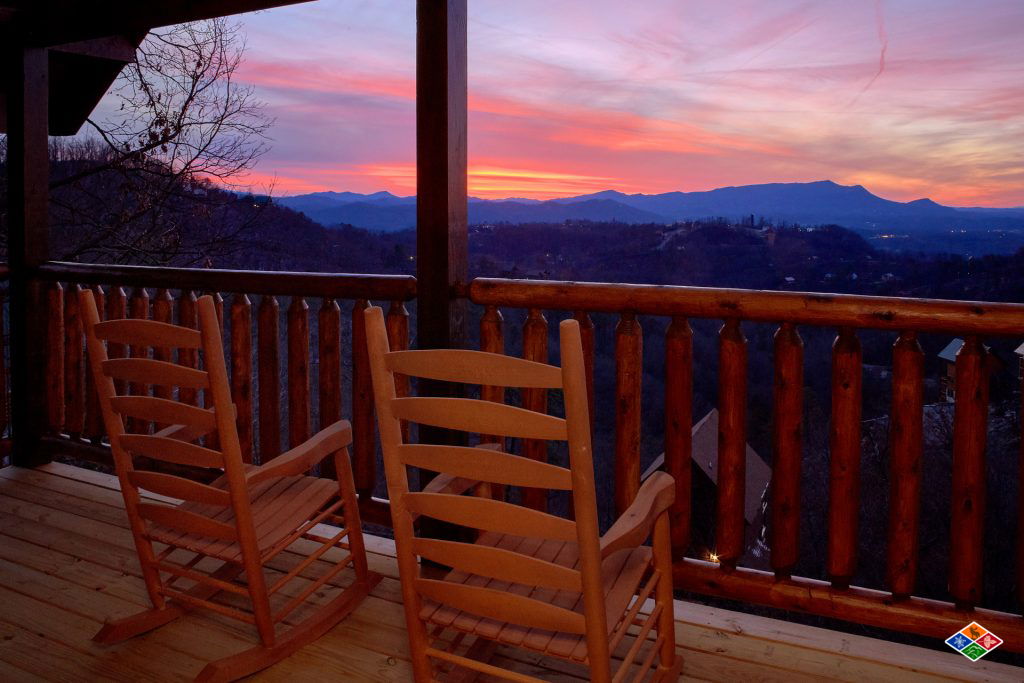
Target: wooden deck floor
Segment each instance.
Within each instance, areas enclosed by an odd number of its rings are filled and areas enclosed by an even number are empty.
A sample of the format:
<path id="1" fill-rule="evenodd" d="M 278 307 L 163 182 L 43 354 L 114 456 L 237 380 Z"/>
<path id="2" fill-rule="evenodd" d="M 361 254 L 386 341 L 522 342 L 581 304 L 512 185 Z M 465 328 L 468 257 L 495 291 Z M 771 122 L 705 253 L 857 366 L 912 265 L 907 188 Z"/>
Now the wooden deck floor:
<path id="1" fill-rule="evenodd" d="M 56 463 L 35 470 L 8 468 L 0 469 L 0 680 L 191 680 L 208 661 L 245 648 L 253 643 L 245 626 L 213 614 L 195 613 L 150 634 L 107 649 L 89 641 L 106 617 L 132 613 L 147 603 L 114 477 Z M 927 650 L 676 601 L 677 637 L 685 656 L 685 679 L 727 681 L 799 681 L 1023 680 L 1023 670 L 990 662 L 972 663 L 957 654 Z M 321 640 L 254 678 L 270 681 L 300 680 L 411 681 L 392 541 L 369 535 L 370 566 L 385 577 L 357 611 Z M 585 674 L 572 666 L 512 649 L 499 649 L 496 662 L 548 680 L 580 681 Z"/>

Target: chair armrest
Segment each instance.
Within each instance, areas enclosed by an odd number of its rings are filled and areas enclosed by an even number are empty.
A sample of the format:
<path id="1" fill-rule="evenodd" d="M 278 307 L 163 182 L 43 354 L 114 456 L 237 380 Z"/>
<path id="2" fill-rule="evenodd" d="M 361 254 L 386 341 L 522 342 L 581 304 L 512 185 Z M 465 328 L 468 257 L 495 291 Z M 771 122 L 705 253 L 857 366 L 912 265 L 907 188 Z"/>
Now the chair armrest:
<path id="1" fill-rule="evenodd" d="M 443 493 L 455 495 L 460 495 L 466 491 L 483 483 L 477 480 L 457 476 L 445 473 L 441 473 L 432 479 L 421 491 L 425 493 Z M 480 444 L 476 447 L 482 449 L 495 451 L 500 450 L 500 444 L 492 443 Z"/>
<path id="2" fill-rule="evenodd" d="M 352 442 L 351 424 L 345 420 L 340 420 L 319 432 L 304 443 L 280 455 L 267 464 L 250 471 L 246 477 L 247 483 L 251 485 L 267 479 L 303 474 L 329 455 L 349 446 Z"/>
<path id="3" fill-rule="evenodd" d="M 602 559 L 621 549 L 638 547 L 650 536 L 654 521 L 671 506 L 675 498 L 675 483 L 673 478 L 665 472 L 656 472 L 645 481 L 632 504 L 602 537 L 600 542 Z"/>

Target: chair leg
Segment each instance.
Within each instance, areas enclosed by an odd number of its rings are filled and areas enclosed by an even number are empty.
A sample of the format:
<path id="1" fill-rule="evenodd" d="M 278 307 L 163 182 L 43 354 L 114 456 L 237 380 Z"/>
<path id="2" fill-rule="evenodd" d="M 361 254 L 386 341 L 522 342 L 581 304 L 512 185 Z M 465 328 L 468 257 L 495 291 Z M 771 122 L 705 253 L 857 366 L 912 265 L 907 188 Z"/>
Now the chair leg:
<path id="1" fill-rule="evenodd" d="M 675 636 L 675 626 L 673 605 L 674 599 L 673 590 L 670 525 L 668 514 L 663 512 L 655 521 L 652 547 L 655 565 L 660 574 L 660 578 L 656 587 L 656 598 L 662 609 L 657 627 L 659 635 L 663 637 L 659 658 L 658 679 L 667 681 L 677 679 L 681 672 L 683 664 L 682 656 L 676 651 Z"/>
<path id="2" fill-rule="evenodd" d="M 161 609 L 151 608 L 120 619 L 107 621 L 92 640 L 100 644 L 108 645 L 120 642 L 167 624 L 190 611 L 192 606 L 175 604 Z M 242 566 L 234 563 L 225 563 L 210 575 L 220 580 L 229 581 L 242 572 Z M 200 584 L 186 592 L 199 599 L 208 600 L 221 591 L 218 587 Z"/>
<path id="3" fill-rule="evenodd" d="M 362 579 L 368 575 L 368 569 L 364 543 L 362 533 L 361 521 L 352 468 L 347 446 L 334 454 L 335 471 L 339 487 L 339 494 L 343 501 L 343 511 L 345 526 L 349 531 L 348 540 L 353 559 L 353 567 L 357 577 Z"/>
<path id="4" fill-rule="evenodd" d="M 276 639 L 274 645 L 268 647 L 257 645 L 240 653 L 209 663 L 200 673 L 194 681 L 208 683 L 231 681 L 251 675 L 280 661 L 323 635 L 354 610 L 382 578 L 371 571 L 364 580 L 358 580 L 315 614 L 292 628 Z"/>

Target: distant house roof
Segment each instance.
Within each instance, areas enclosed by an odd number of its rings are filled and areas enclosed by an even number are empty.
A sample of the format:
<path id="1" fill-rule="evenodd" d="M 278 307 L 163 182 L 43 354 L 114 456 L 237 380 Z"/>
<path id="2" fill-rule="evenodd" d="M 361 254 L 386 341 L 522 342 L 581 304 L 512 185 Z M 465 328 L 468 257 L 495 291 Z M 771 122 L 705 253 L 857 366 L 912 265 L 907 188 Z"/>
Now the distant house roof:
<path id="1" fill-rule="evenodd" d="M 1014 354 L 1024 356 L 1024 343 L 1023 343 L 1018 347 L 1016 348 Z"/>
<path id="2" fill-rule="evenodd" d="M 955 338 L 938 354 L 939 358 L 952 363 L 956 363 L 956 356 L 964 344 L 963 339 Z M 984 349 L 998 368 L 1005 368 L 1005 361 L 987 345 L 983 345 Z M 1015 353 L 1024 355 L 1024 343 L 1015 352 Z"/>
<path id="3" fill-rule="evenodd" d="M 717 485 L 718 467 L 718 409 L 713 409 L 692 427 L 692 459 L 716 486 Z M 771 469 L 747 443 L 746 448 L 746 474 L 744 516 L 748 523 L 752 523 L 760 513 L 762 497 L 771 479 Z M 641 477 L 645 479 L 654 471 L 660 468 L 664 461 L 664 454 L 660 454 L 650 465 Z"/>
<path id="4" fill-rule="evenodd" d="M 959 338 L 954 338 L 938 355 L 938 357 L 949 362 L 955 362 L 957 354 L 964 344 L 964 340 Z"/>
<path id="5" fill-rule="evenodd" d="M 718 467 L 718 422 L 719 414 L 717 409 L 713 409 L 694 426 L 692 432 L 692 458 L 710 479 L 717 485 Z M 745 519 L 751 523 L 760 512 L 762 498 L 771 478 L 771 469 L 747 443 L 746 452 Z"/>

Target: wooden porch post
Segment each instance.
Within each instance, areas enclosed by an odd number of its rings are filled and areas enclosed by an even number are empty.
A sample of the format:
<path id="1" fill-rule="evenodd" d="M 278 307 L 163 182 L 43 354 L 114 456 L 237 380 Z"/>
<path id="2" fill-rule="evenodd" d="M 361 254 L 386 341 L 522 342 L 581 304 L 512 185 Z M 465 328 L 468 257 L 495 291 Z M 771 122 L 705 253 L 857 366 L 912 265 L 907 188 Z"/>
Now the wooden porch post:
<path id="1" fill-rule="evenodd" d="M 417 314 L 417 342 L 419 348 L 450 348 L 464 345 L 466 330 L 466 301 L 454 298 L 454 288 L 468 280 L 467 227 L 467 0 L 417 0 L 417 269 L 418 291 Z"/>
<path id="2" fill-rule="evenodd" d="M 417 0 L 416 146 L 417 156 L 417 345 L 419 349 L 463 347 L 465 342 L 467 301 L 455 297 L 456 286 L 465 284 L 468 279 L 467 191 L 467 0 Z M 425 443 L 461 443 L 463 435 L 422 425 L 419 439 Z M 458 530 L 435 520 L 424 519 L 421 528 L 422 535 L 437 538 L 458 538 Z M 460 394 L 462 389 L 443 382 L 421 384 L 421 391 L 435 396 Z M 432 472 L 420 471 L 419 481 L 421 488 L 436 474 Z"/>
<path id="3" fill-rule="evenodd" d="M 48 126 L 48 56 L 46 48 L 11 46 L 5 53 L 6 68 L 10 69 L 7 105 L 8 241 L 8 255 L 10 267 L 10 322 L 12 461 L 18 466 L 34 466 L 50 460 L 39 449 L 39 440 L 46 428 L 45 364 L 46 360 L 46 318 L 41 284 L 31 278 L 31 270 L 49 258 L 48 194 L 49 190 Z"/>

